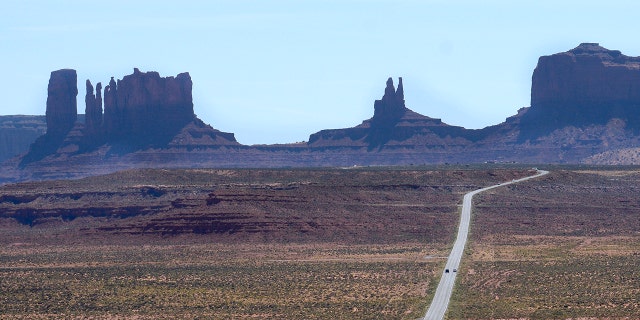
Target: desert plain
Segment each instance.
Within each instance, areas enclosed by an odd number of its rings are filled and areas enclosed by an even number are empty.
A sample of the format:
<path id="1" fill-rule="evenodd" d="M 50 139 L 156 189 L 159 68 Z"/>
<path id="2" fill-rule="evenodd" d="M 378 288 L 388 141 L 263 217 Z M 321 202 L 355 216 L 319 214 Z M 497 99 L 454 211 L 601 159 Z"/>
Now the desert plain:
<path id="1" fill-rule="evenodd" d="M 463 193 L 536 173 L 531 167 L 474 165 L 387 168 L 283 169 L 155 169 L 133 170 L 82 179 L 18 183 L 0 187 L 0 317 L 4 319 L 160 319 L 183 318 L 241 319 L 248 318 L 306 319 L 416 319 L 425 315 L 455 236 Z M 493 189 L 475 196 L 470 238 L 446 319 L 634 319 L 640 312 L 640 271 L 640 169 L 632 167 L 557 167 L 551 167 L 549 175 L 522 183 Z"/>

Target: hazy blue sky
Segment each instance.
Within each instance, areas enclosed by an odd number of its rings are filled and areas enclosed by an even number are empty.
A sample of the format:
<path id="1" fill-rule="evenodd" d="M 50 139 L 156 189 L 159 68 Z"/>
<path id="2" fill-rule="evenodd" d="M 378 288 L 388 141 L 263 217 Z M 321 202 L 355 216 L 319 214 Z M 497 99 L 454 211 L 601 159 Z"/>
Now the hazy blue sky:
<path id="1" fill-rule="evenodd" d="M 382 96 L 387 77 L 404 77 L 406 106 L 421 114 L 442 119 L 449 124 L 477 128 L 499 123 L 522 107 L 529 105 L 531 77 L 539 56 L 566 51 L 583 42 L 598 42 L 603 46 L 633 56 L 640 56 L 640 1 L 489 1 L 333 0 L 127 1 L 45 1 L 3 0 L 0 4 L 0 40 L 2 44 L 0 64 L 0 114 L 44 114 L 48 79 L 51 71 L 63 68 L 77 69 L 79 80 L 78 111 L 84 112 L 84 80 L 107 83 L 111 76 L 120 79 L 137 67 L 144 71 L 157 71 L 163 76 L 174 76 L 181 72 L 189 72 L 194 83 L 193 94 L 196 115 L 215 128 L 234 133 L 239 142 L 246 144 L 307 141 L 308 135 L 321 129 L 351 127 L 372 116 L 374 100 Z"/>

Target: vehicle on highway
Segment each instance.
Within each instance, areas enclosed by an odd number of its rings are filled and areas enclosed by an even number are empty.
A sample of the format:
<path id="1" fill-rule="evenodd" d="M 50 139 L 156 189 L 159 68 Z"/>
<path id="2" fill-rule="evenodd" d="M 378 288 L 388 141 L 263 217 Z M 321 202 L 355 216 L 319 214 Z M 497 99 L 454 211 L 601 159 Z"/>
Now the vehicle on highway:
<path id="1" fill-rule="evenodd" d="M 445 269 L 445 273 L 449 273 L 449 269 Z"/>

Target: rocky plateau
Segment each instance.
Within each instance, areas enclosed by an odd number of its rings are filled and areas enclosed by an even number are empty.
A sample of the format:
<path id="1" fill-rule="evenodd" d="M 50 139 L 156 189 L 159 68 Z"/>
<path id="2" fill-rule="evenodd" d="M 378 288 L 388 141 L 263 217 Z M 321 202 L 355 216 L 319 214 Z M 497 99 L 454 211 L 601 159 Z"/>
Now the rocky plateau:
<path id="1" fill-rule="evenodd" d="M 78 93 L 76 71 L 68 69 L 51 72 L 46 109 L 46 133 L 38 138 L 26 153 L 5 162 L 0 177 L 1 182 L 42 179 L 76 178 L 134 168 L 271 167 L 294 167 L 392 165 L 493 162 L 635 164 L 640 143 L 640 58 L 625 56 L 619 51 L 606 49 L 595 43 L 584 43 L 569 51 L 541 57 L 532 75 L 531 106 L 522 108 L 502 123 L 481 129 L 469 129 L 444 123 L 440 120 L 416 113 L 405 105 L 402 77 L 396 87 L 392 78 L 388 78 L 382 99 L 374 101 L 374 115 L 355 127 L 324 130 L 311 134 L 307 143 L 255 146 L 240 145 L 232 134 L 219 131 L 201 121 L 194 113 L 191 91 L 192 83 L 188 72 L 172 77 L 162 77 L 156 72 L 142 72 L 138 69 L 119 80 L 112 78 L 106 87 L 86 81 L 85 122 L 78 121 L 76 98 Z M 2 145 L 7 150 L 18 141 Z"/>

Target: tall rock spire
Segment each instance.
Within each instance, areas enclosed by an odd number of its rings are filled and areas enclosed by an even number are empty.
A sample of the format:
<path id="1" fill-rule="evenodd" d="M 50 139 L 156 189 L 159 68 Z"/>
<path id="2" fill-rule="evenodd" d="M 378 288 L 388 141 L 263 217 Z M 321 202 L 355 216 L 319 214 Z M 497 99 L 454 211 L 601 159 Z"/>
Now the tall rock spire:
<path id="1" fill-rule="evenodd" d="M 101 133 L 102 123 L 102 100 L 100 90 L 101 92 L 101 83 L 97 83 L 96 88 L 96 94 L 94 94 L 94 90 L 90 80 L 86 80 L 86 91 L 85 102 L 86 106 L 85 111 L 85 131 L 90 135 L 94 136 Z"/>
<path id="2" fill-rule="evenodd" d="M 46 106 L 47 133 L 54 135 L 64 135 L 69 132 L 74 125 L 77 119 L 77 106 L 76 97 L 78 93 L 77 84 L 77 75 L 75 70 L 71 69 L 63 69 L 51 72 L 48 88 L 48 94 Z"/>
<path id="3" fill-rule="evenodd" d="M 105 132 L 109 134 L 116 132 L 121 128 L 118 127 L 119 119 L 119 114 L 117 106 L 117 86 L 116 82 L 112 76 L 109 83 L 104 90 L 104 119 L 103 124 Z"/>
<path id="4" fill-rule="evenodd" d="M 394 125 L 396 121 L 400 119 L 407 109 L 405 106 L 403 88 L 402 78 L 399 79 L 398 89 L 396 90 L 393 83 L 393 79 L 391 77 L 387 79 L 385 92 L 381 100 L 376 100 L 374 104 L 374 115 L 372 119 L 372 125 L 377 126 L 383 126 Z"/>
<path id="5" fill-rule="evenodd" d="M 403 85 L 403 81 L 402 77 L 399 77 L 399 81 L 398 88 L 396 92 L 396 96 L 399 102 L 400 101 L 401 101 L 403 106 L 404 106 L 404 94 Z"/>
<path id="6" fill-rule="evenodd" d="M 394 86 L 393 79 L 390 77 L 389 77 L 386 83 L 385 93 L 384 94 L 382 100 L 390 100 L 394 99 L 396 95 L 396 91 Z"/>
<path id="7" fill-rule="evenodd" d="M 75 70 L 71 69 L 64 69 L 51 72 L 48 87 L 48 94 L 46 104 L 46 114 L 47 132 L 36 140 L 30 147 L 29 151 L 22 159 L 19 165 L 21 167 L 32 162 L 40 160 L 51 154 L 55 153 L 58 148 L 62 143 L 64 139 L 74 126 L 77 119 L 77 103 L 76 98 L 78 93 L 77 84 L 77 74 Z"/>
<path id="8" fill-rule="evenodd" d="M 95 109 L 97 114 L 96 115 L 96 124 L 100 126 L 102 126 L 103 118 L 102 97 L 101 92 L 102 89 L 102 85 L 99 81 L 96 85 L 96 100 Z"/>

